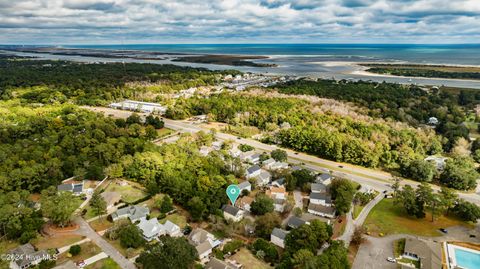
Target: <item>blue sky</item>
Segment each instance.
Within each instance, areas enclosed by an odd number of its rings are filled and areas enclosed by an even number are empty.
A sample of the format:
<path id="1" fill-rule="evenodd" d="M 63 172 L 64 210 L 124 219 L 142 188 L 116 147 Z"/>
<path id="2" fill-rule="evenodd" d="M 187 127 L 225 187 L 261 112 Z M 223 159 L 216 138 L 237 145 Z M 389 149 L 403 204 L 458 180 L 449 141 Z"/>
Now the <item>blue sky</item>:
<path id="1" fill-rule="evenodd" d="M 0 44 L 129 44 L 152 43 L 480 43 L 480 0 L 289 0 L 109 0 L 0 0 Z"/>

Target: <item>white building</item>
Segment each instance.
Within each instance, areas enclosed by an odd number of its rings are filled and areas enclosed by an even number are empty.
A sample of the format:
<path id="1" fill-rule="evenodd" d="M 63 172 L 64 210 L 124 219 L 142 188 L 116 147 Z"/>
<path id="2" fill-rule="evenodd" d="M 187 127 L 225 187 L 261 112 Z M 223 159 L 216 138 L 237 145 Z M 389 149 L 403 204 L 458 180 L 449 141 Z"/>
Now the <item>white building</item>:
<path id="1" fill-rule="evenodd" d="M 287 231 L 278 228 L 274 228 L 272 231 L 271 236 L 271 243 L 272 243 L 277 246 L 283 248 L 285 247 L 284 242 L 286 237 L 288 233 Z"/>
<path id="2" fill-rule="evenodd" d="M 248 181 L 244 181 L 236 186 L 240 187 L 239 188 L 241 193 L 244 190 L 246 190 L 250 192 L 251 192 L 251 183 Z"/>
<path id="3" fill-rule="evenodd" d="M 229 205 L 224 205 L 222 208 L 224 217 L 226 220 L 230 220 L 234 222 L 237 222 L 242 220 L 244 216 L 244 211 L 239 208 Z"/>
<path id="4" fill-rule="evenodd" d="M 310 196 L 310 203 L 313 204 L 326 206 L 330 206 L 334 205 L 332 203 L 331 197 L 329 194 L 325 193 L 311 193 Z"/>
<path id="5" fill-rule="evenodd" d="M 164 226 L 158 222 L 157 218 L 153 218 L 148 220 L 142 218 L 138 226 L 142 233 L 145 240 L 150 241 L 162 235 L 165 235 L 166 233 Z"/>
<path id="6" fill-rule="evenodd" d="M 110 104 L 111 109 L 112 108 L 125 110 L 136 111 L 146 113 L 154 113 L 163 114 L 167 111 L 167 107 L 161 105 L 156 103 L 143 102 L 130 100 L 126 100 L 124 101 Z"/>
<path id="7" fill-rule="evenodd" d="M 335 211 L 334 207 L 328 206 L 322 206 L 324 205 L 310 203 L 308 208 L 308 212 L 315 215 L 328 218 L 334 218 L 335 216 Z"/>

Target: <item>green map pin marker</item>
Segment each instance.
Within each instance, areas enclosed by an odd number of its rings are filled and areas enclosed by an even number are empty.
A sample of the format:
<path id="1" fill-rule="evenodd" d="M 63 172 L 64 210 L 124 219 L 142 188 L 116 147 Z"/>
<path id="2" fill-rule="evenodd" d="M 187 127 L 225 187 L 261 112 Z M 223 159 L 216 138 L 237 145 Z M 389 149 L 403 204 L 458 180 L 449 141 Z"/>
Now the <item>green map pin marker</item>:
<path id="1" fill-rule="evenodd" d="M 240 189 L 237 185 L 231 184 L 233 185 L 229 185 L 226 190 L 227 195 L 232 203 L 232 205 L 234 205 L 236 201 L 240 194 Z"/>

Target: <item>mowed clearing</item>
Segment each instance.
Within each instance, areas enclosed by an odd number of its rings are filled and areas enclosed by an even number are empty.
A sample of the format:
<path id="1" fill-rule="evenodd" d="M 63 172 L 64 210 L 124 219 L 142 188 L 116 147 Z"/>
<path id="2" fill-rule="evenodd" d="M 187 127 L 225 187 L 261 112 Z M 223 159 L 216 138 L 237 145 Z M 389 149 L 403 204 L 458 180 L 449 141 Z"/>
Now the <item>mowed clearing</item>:
<path id="1" fill-rule="evenodd" d="M 427 210 L 426 217 L 422 219 L 418 219 L 407 215 L 403 207 L 399 204 L 394 204 L 394 199 L 384 199 L 372 209 L 367 218 L 364 225 L 367 229 L 368 232 L 375 236 L 381 233 L 385 235 L 392 234 L 409 234 L 423 236 L 438 236 L 442 235 L 439 231 L 440 228 L 446 228 L 454 226 L 464 226 L 469 228 L 473 228 L 473 225 L 467 223 L 452 217 L 440 216 L 437 217 L 434 222 L 431 222 L 431 215 Z"/>

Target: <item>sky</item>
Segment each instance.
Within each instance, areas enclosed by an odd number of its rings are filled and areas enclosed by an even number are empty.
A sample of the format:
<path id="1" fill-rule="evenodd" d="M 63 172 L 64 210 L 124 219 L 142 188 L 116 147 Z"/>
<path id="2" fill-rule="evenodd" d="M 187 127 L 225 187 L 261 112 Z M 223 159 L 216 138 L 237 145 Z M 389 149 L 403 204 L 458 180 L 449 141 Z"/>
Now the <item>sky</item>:
<path id="1" fill-rule="evenodd" d="M 103 44 L 204 43 L 480 43 L 480 0 L 289 0 L 30 0 L 0 0 L 0 44 Z"/>

